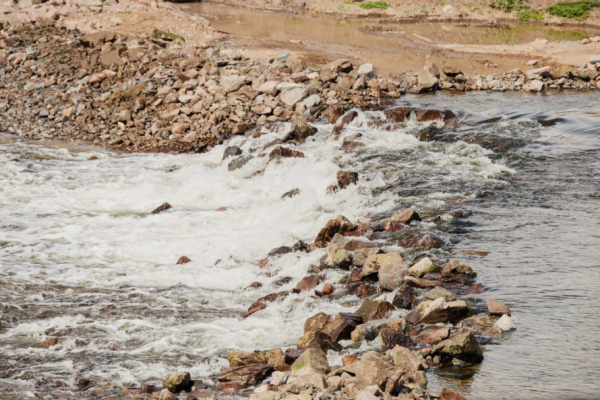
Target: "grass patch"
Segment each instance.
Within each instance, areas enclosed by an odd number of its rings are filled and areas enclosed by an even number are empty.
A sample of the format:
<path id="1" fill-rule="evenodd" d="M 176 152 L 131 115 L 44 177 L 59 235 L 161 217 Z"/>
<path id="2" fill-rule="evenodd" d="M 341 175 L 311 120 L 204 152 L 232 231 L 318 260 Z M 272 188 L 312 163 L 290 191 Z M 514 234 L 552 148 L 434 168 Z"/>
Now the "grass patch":
<path id="1" fill-rule="evenodd" d="M 533 9 L 527 9 L 521 11 L 517 13 L 517 16 L 521 21 L 526 22 L 536 20 L 542 20 L 544 15 L 537 10 Z"/>
<path id="2" fill-rule="evenodd" d="M 391 7 L 392 6 L 384 1 L 376 1 L 374 2 L 370 2 L 361 4 L 360 7 L 367 10 L 372 9 L 387 9 Z"/>
<path id="3" fill-rule="evenodd" d="M 591 8 L 597 5 L 596 1 L 587 1 L 583 0 L 585 1 L 568 2 L 567 1 L 559 2 L 551 6 L 546 9 L 547 13 L 554 16 L 579 20 L 584 20 L 588 18 L 588 15 Z"/>
<path id="4" fill-rule="evenodd" d="M 494 4 L 494 8 L 501 10 L 508 13 L 509 12 L 522 10 L 523 4 L 522 0 L 496 0 Z"/>

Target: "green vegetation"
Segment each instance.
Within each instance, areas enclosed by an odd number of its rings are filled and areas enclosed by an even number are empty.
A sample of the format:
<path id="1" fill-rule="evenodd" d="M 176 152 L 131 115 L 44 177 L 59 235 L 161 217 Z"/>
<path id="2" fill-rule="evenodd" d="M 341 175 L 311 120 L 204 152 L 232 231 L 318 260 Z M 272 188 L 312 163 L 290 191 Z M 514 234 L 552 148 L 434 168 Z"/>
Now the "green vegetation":
<path id="1" fill-rule="evenodd" d="M 361 4 L 360 7 L 364 9 L 387 9 L 391 7 L 390 4 L 389 4 L 384 1 L 377 1 L 373 2 L 370 2 Z"/>
<path id="2" fill-rule="evenodd" d="M 579 20 L 583 20 L 587 19 L 590 9 L 598 4 L 593 0 L 583 0 L 581 1 L 569 2 L 565 1 L 559 2 L 551 6 L 546 9 L 547 13 L 554 16 Z"/>
<path id="3" fill-rule="evenodd" d="M 523 5 L 523 4 L 522 0 L 496 0 L 494 4 L 494 8 L 507 12 L 518 11 L 522 9 Z"/>
<path id="4" fill-rule="evenodd" d="M 521 11 L 517 13 L 517 17 L 522 20 L 520 21 L 526 22 L 534 20 L 542 20 L 544 15 L 537 10 L 533 9 L 527 9 Z"/>

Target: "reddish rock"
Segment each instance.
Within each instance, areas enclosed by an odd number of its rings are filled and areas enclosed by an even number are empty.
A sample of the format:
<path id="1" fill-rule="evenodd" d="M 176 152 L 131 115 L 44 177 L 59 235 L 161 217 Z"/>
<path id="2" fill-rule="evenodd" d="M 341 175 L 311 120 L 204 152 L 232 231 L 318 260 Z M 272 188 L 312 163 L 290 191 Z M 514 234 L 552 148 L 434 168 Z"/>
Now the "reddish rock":
<path id="1" fill-rule="evenodd" d="M 363 322 L 362 317 L 356 314 L 348 313 L 340 313 L 333 316 L 329 317 L 328 321 L 324 327 L 323 332 L 327 333 L 334 342 L 338 342 L 341 340 L 348 340 L 351 338 L 351 334 L 354 329 Z"/>
<path id="2" fill-rule="evenodd" d="M 280 158 L 304 158 L 304 154 L 302 152 L 283 147 L 284 146 L 279 146 L 274 149 L 274 151 L 273 149 L 269 155 L 269 161 Z"/>
<path id="3" fill-rule="evenodd" d="M 382 352 L 392 349 L 397 345 L 404 347 L 409 347 L 413 346 L 413 342 L 410 337 L 405 334 L 401 329 L 393 328 L 385 328 L 381 329 L 380 335 L 382 342 Z"/>
<path id="4" fill-rule="evenodd" d="M 415 211 L 410 209 L 394 215 L 392 217 L 388 218 L 383 221 L 383 226 L 386 231 L 396 231 L 400 229 L 414 221 L 421 221 L 421 216 Z"/>
<path id="5" fill-rule="evenodd" d="M 416 302 L 417 294 L 413 287 L 404 284 L 395 294 L 392 303 L 396 308 L 410 310 Z"/>
<path id="6" fill-rule="evenodd" d="M 267 364 L 253 364 L 230 368 L 223 370 L 219 373 L 217 384 L 217 389 L 227 393 L 234 393 L 244 388 L 257 385 L 270 375 L 274 370 L 272 366 Z"/>
<path id="7" fill-rule="evenodd" d="M 333 286 L 330 284 L 325 284 L 321 292 L 325 295 L 329 295 L 333 294 L 335 290 Z"/>
<path id="8" fill-rule="evenodd" d="M 331 241 L 336 233 L 343 235 L 351 230 L 354 226 L 349 220 L 342 216 L 339 216 L 335 219 L 329 220 L 325 226 L 321 230 L 318 234 L 313 245 L 318 248 L 326 247 Z"/>
<path id="9" fill-rule="evenodd" d="M 172 208 L 172 206 L 168 203 L 166 202 L 152 211 L 151 214 L 158 214 Z"/>
<path id="10" fill-rule="evenodd" d="M 305 291 L 313 289 L 317 286 L 324 280 L 324 275 L 314 274 L 303 278 L 297 285 L 296 288 L 301 291 Z"/>
<path id="11" fill-rule="evenodd" d="M 288 290 L 283 292 L 273 293 L 260 298 L 256 301 L 248 308 L 248 313 L 242 318 L 245 318 L 257 312 L 266 308 L 266 303 L 275 301 L 276 300 L 287 297 L 289 294 Z"/>
<path id="12" fill-rule="evenodd" d="M 363 277 L 362 270 L 362 268 L 357 268 L 352 270 L 349 277 L 347 281 L 347 284 L 354 284 L 362 281 Z"/>
<path id="13" fill-rule="evenodd" d="M 329 320 L 329 316 L 322 312 L 310 317 L 305 321 L 304 328 L 304 332 L 318 331 L 322 331 L 325 326 Z"/>
<path id="14" fill-rule="evenodd" d="M 186 256 L 181 256 L 178 260 L 176 264 L 177 265 L 181 265 L 186 264 L 192 261 L 191 259 L 190 259 Z"/>
<path id="15" fill-rule="evenodd" d="M 344 249 L 348 251 L 355 251 L 360 249 L 373 248 L 374 246 L 363 243 L 360 242 L 355 240 L 350 240 L 344 247 Z"/>
<path id="16" fill-rule="evenodd" d="M 445 339 L 448 338 L 450 332 L 448 327 L 444 327 L 440 328 L 432 328 L 426 329 L 416 336 L 415 340 L 420 343 L 430 345 L 436 344 Z"/>
<path id="17" fill-rule="evenodd" d="M 445 388 L 444 388 L 440 391 L 439 396 L 440 400 L 468 400 L 464 397 L 460 395 Z"/>
<path id="18" fill-rule="evenodd" d="M 388 121 L 396 123 L 401 123 L 406 121 L 412 110 L 408 107 L 399 107 L 384 111 L 385 116 L 387 117 Z"/>
<path id="19" fill-rule="evenodd" d="M 347 287 L 349 293 L 360 298 L 364 298 L 378 294 L 380 291 L 379 287 L 369 282 L 362 281 L 354 284 L 349 284 Z"/>
<path id="20" fill-rule="evenodd" d="M 245 288 L 245 290 L 252 289 L 257 289 L 263 286 L 263 284 L 259 282 L 253 282 Z"/>

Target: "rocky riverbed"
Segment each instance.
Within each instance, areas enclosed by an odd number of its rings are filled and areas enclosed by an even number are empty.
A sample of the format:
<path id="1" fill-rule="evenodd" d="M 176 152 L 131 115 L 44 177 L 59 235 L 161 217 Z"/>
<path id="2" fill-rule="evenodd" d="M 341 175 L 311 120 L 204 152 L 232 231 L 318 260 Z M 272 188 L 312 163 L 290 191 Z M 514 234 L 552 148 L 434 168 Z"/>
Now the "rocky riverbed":
<path id="1" fill-rule="evenodd" d="M 161 152 L 204 153 L 221 145 L 218 163 L 231 174 L 248 173 L 243 179 L 264 176 L 266 170 L 311 157 L 311 144 L 336 145 L 336 151 L 360 157 L 368 130 L 393 133 L 408 126 L 415 127 L 406 143 L 444 141 L 445 130 L 460 128 L 462 115 L 447 109 L 392 105 L 406 93 L 420 94 L 443 90 L 460 92 L 480 90 L 536 92 L 553 89 L 597 89 L 596 58 L 583 68 L 531 66 L 531 70 L 471 77 L 454 68 L 427 63 L 422 70 L 381 78 L 370 64 L 356 65 L 344 58 L 319 67 L 291 59 L 286 51 L 265 62 L 228 50 L 186 43 L 186 38 L 157 27 L 150 37 L 108 31 L 82 32 L 68 28 L 44 17 L 32 23 L 7 25 L 0 35 L 0 130 L 22 140 L 59 139 L 129 152 Z M 214 382 L 205 382 L 186 371 L 168 373 L 161 388 L 149 385 L 121 390 L 124 396 L 175 399 L 182 395 L 192 399 L 238 394 L 258 399 L 350 398 L 451 399 L 463 398 L 447 389 L 434 393 L 427 390 L 427 370 L 470 367 L 484 360 L 485 343 L 515 329 L 508 306 L 489 297 L 485 303 L 469 298 L 486 292 L 476 280 L 477 270 L 451 255 L 454 247 L 445 230 L 449 224 L 469 220 L 470 213 L 459 208 L 446 212 L 414 205 L 400 209 L 380 207 L 351 220 L 340 214 L 329 220 L 314 234 L 269 250 L 255 261 L 262 276 L 274 279 L 268 284 L 282 289 L 264 294 L 265 281 L 245 282 L 244 293 L 260 292 L 238 319 L 250 320 L 293 297 L 328 303 L 345 311 L 304 315 L 296 346 L 262 347 L 254 352 L 233 350 L 228 355 L 228 365 L 213 376 Z M 344 197 L 344 192 L 363 190 L 377 178 L 360 169 L 345 168 L 326 178 L 332 182 L 316 196 Z M 103 381 L 82 377 L 71 383 L 84 396 L 104 396 Z M 311 260 L 297 281 L 281 272 L 286 259 L 306 256 Z M 468 150 L 478 154 L 472 168 L 490 165 L 477 150 L 443 149 L 438 153 L 468 157 Z M 41 348 L 50 349 L 63 345 L 61 336 L 45 330 Z M 301 195 L 301 189 L 294 186 L 277 197 L 283 202 Z M 177 208 L 166 202 L 150 215 L 163 215 Z M 370 188 L 375 194 L 394 188 L 394 181 Z M 176 265 L 193 264 L 193 258 L 182 255 Z M 451 200 L 454 207 L 469 203 L 463 198 Z M 8 330 L 16 321 L 3 321 Z M 54 385 L 70 385 L 57 379 Z M 214 212 L 229 211 L 224 205 Z"/>

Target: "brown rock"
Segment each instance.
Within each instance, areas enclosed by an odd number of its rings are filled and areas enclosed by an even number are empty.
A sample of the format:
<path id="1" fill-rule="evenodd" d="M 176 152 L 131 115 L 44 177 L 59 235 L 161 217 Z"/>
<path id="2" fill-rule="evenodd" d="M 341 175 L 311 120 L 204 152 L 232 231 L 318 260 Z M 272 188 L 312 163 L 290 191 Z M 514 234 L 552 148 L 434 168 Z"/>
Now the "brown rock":
<path id="1" fill-rule="evenodd" d="M 380 331 L 380 335 L 382 342 L 382 351 L 385 352 L 390 349 L 392 349 L 396 346 L 409 347 L 413 346 L 413 342 L 410 337 L 405 334 L 402 329 L 394 328 L 384 328 Z"/>
<path id="2" fill-rule="evenodd" d="M 446 388 L 444 388 L 440 391 L 439 396 L 440 400 L 467 400 L 466 398 L 456 393 L 451 391 Z"/>
<path id="3" fill-rule="evenodd" d="M 392 304 L 384 300 L 379 300 L 365 299 L 363 303 L 355 313 L 362 318 L 364 322 L 385 318 L 394 308 Z"/>
<path id="4" fill-rule="evenodd" d="M 366 298 L 380 293 L 380 290 L 378 286 L 373 284 L 369 282 L 362 281 L 357 283 L 348 285 L 347 288 L 349 293 L 360 298 Z"/>
<path id="5" fill-rule="evenodd" d="M 363 322 L 362 318 L 358 315 L 350 313 L 340 313 L 333 316 L 329 317 L 328 321 L 322 331 L 328 334 L 334 342 L 338 342 L 341 340 L 348 340 L 351 338 L 351 334 L 354 329 Z"/>
<path id="6" fill-rule="evenodd" d="M 331 241 L 336 233 L 343 235 L 355 227 L 349 220 L 342 216 L 339 216 L 335 219 L 329 220 L 325 226 L 321 230 L 317 236 L 314 243 L 315 247 L 320 248 L 327 246 Z"/>
<path id="7" fill-rule="evenodd" d="M 410 114 L 412 110 L 408 107 L 398 107 L 388 110 L 384 111 L 384 113 L 387 118 L 390 122 L 399 123 L 405 122 L 405 121 Z"/>
<path id="8" fill-rule="evenodd" d="M 151 214 L 158 214 L 172 208 L 172 206 L 168 203 L 166 202 L 152 211 Z"/>
<path id="9" fill-rule="evenodd" d="M 462 300 L 446 302 L 444 298 L 442 297 L 432 301 L 424 301 L 406 315 L 406 321 L 415 324 L 426 323 L 424 324 L 447 323 L 456 323 L 461 320 L 468 317 L 471 313 L 471 309 L 467 302 Z"/>
<path id="10" fill-rule="evenodd" d="M 351 355 L 347 355 L 342 358 L 342 364 L 345 368 L 345 366 L 353 364 L 360 361 L 360 358 L 356 357 L 358 356 Z"/>
<path id="11" fill-rule="evenodd" d="M 247 314 L 243 317 L 245 318 L 251 315 L 256 312 L 257 312 L 266 308 L 266 303 L 275 301 L 282 298 L 289 296 L 289 291 L 282 291 L 284 292 L 272 293 L 260 298 L 252 304 L 249 308 Z"/>
<path id="12" fill-rule="evenodd" d="M 335 290 L 334 287 L 330 284 L 326 284 L 322 287 L 324 288 L 320 291 L 325 295 L 329 295 L 333 294 Z"/>
<path id="13" fill-rule="evenodd" d="M 426 329 L 416 336 L 415 340 L 420 343 L 430 345 L 438 343 L 444 339 L 448 338 L 450 332 L 448 327 L 444 327 L 440 328 L 430 328 Z"/>
<path id="14" fill-rule="evenodd" d="M 418 278 L 411 276 L 407 276 L 404 278 L 404 282 L 408 285 L 413 287 L 422 288 L 429 288 L 438 286 L 442 286 L 442 282 L 436 280 L 434 281 L 426 279 Z"/>
<path id="15" fill-rule="evenodd" d="M 355 266 L 359 267 L 363 267 L 368 257 L 373 255 L 382 253 L 382 251 L 377 247 L 369 247 L 367 248 L 363 248 L 359 249 L 354 252 L 353 263 Z"/>
<path id="16" fill-rule="evenodd" d="M 218 376 L 217 389 L 229 393 L 233 393 L 250 386 L 254 386 L 261 382 L 274 371 L 273 366 L 266 364 L 253 364 L 249 365 L 230 368 L 221 371 Z"/>
<path id="17" fill-rule="evenodd" d="M 384 220 L 383 223 L 384 229 L 387 231 L 394 231 L 400 229 L 398 226 L 399 224 L 403 225 L 407 225 L 414 221 L 421 221 L 421 218 L 417 212 L 413 210 L 407 210 L 400 213 L 396 214 L 391 217 Z"/>
<path id="18" fill-rule="evenodd" d="M 58 345 L 60 341 L 59 338 L 55 337 L 44 340 L 41 345 L 43 349 L 45 349 Z"/>
<path id="19" fill-rule="evenodd" d="M 487 300 L 487 304 L 488 310 L 490 315 L 495 316 L 501 316 L 505 314 L 511 317 L 511 313 L 509 308 L 503 303 L 499 301 L 493 299 L 489 299 Z"/>
<path id="20" fill-rule="evenodd" d="M 268 364 L 268 360 L 274 355 L 279 354 L 283 355 L 282 349 L 276 349 L 260 351 L 255 351 L 250 353 L 246 353 L 235 351 L 231 351 L 228 358 L 230 367 L 235 367 L 253 364 Z"/>
<path id="21" fill-rule="evenodd" d="M 483 352 L 473 333 L 471 332 L 458 332 L 451 335 L 449 339 L 444 340 L 435 346 L 432 351 L 432 355 L 439 355 L 444 359 L 450 360 L 455 358 L 465 362 L 474 363 L 480 363 L 483 359 Z"/>
<path id="22" fill-rule="evenodd" d="M 343 189 L 352 184 L 356 184 L 358 180 L 358 173 L 350 171 L 338 171 L 337 174 L 337 180 L 339 187 Z"/>
<path id="23" fill-rule="evenodd" d="M 370 255 L 365 261 L 362 270 L 363 275 L 366 276 L 372 274 L 378 273 L 381 268 L 398 266 L 406 268 L 401 255 L 397 253 L 387 253 L 385 254 L 378 254 Z"/>
<path id="24" fill-rule="evenodd" d="M 392 303 L 396 308 L 408 310 L 412 308 L 416 301 L 417 294 L 413 287 L 404 284 L 396 293 Z"/>
<path id="25" fill-rule="evenodd" d="M 271 161 L 275 159 L 284 158 L 304 158 L 304 154 L 302 152 L 294 150 L 280 146 L 279 146 L 272 150 L 269 156 L 269 161 Z"/>
<path id="26" fill-rule="evenodd" d="M 331 350 L 340 352 L 343 348 L 342 346 L 332 340 L 328 334 L 321 331 L 317 331 L 313 332 L 309 331 L 304 334 L 298 341 L 297 346 L 300 349 L 316 348 L 324 351 Z"/>
<path id="27" fill-rule="evenodd" d="M 192 261 L 192 260 L 188 258 L 188 257 L 184 255 L 179 258 L 176 264 L 177 265 L 181 265 L 186 264 Z"/>
<path id="28" fill-rule="evenodd" d="M 305 322 L 304 327 L 304 333 L 308 332 L 323 331 L 323 329 L 329 320 L 329 316 L 322 312 L 308 318 Z"/>
<path id="29" fill-rule="evenodd" d="M 301 144 L 309 137 L 317 133 L 317 128 L 308 124 L 306 121 L 300 118 L 296 118 L 292 123 L 291 131 L 288 136 L 289 140 L 294 140 Z M 286 139 L 283 140 L 286 141 Z"/>
<path id="30" fill-rule="evenodd" d="M 301 291 L 305 291 L 313 289 L 319 285 L 324 279 L 324 275 L 314 274 L 303 278 L 297 285 L 296 288 Z"/>

